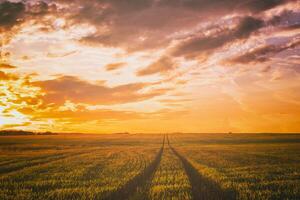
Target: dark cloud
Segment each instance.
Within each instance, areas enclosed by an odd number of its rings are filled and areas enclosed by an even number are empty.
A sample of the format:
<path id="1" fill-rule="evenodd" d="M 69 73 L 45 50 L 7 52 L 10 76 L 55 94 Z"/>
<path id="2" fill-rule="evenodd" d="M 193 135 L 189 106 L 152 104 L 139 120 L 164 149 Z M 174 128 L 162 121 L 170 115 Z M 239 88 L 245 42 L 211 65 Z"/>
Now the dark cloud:
<path id="1" fill-rule="evenodd" d="M 168 38 L 169 34 L 176 31 L 181 30 L 185 28 L 192 27 L 199 22 L 200 17 L 189 11 L 182 10 L 175 8 L 161 8 L 151 7 L 147 9 L 137 10 L 134 12 L 114 12 L 106 10 L 99 12 L 98 10 L 93 12 L 85 13 L 80 12 L 76 17 L 70 20 L 75 20 L 74 23 L 77 23 L 78 20 L 82 21 L 82 18 L 78 19 L 79 16 L 84 16 L 87 20 L 84 22 L 90 23 L 97 28 L 97 32 L 84 38 L 80 41 L 90 45 L 103 45 L 108 46 L 121 47 L 129 51 L 135 51 L 148 49 L 152 49 L 168 45 L 172 38 Z"/>
<path id="2" fill-rule="evenodd" d="M 239 20 L 238 24 L 232 29 L 227 29 L 222 27 L 216 28 L 218 29 L 210 32 L 213 32 L 209 35 L 191 36 L 190 38 L 186 39 L 173 48 L 169 56 L 177 57 L 181 57 L 192 58 L 198 57 L 209 54 L 218 49 L 237 40 L 246 39 L 254 32 L 265 26 L 264 21 L 250 16 L 246 16 Z M 137 72 L 138 76 L 148 75 L 158 73 L 164 73 L 170 70 L 172 70 L 177 67 L 171 60 L 171 59 L 164 56 L 154 63 L 148 66 L 148 67 Z"/>
<path id="3" fill-rule="evenodd" d="M 249 1 L 244 1 L 244 3 L 242 3 L 236 8 L 247 9 L 253 12 L 259 12 L 267 10 L 277 6 L 286 2 L 289 2 L 285 0 L 251 0 Z"/>
<path id="4" fill-rule="evenodd" d="M 254 48 L 244 53 L 233 58 L 221 62 L 227 64 L 233 64 L 238 63 L 242 64 L 255 63 L 265 62 L 269 60 L 273 56 L 278 53 L 288 50 L 293 49 L 299 46 L 299 41 L 296 36 L 295 40 L 287 41 L 283 44 L 279 42 L 280 38 L 276 37 L 272 38 L 273 44 L 266 45 Z M 293 31 L 299 29 L 300 25 L 300 13 L 292 10 L 285 10 L 274 16 L 269 20 L 265 22 L 265 26 L 272 26 L 277 28 L 274 31 L 278 32 L 283 31 Z"/>
<path id="5" fill-rule="evenodd" d="M 216 12 L 231 12 L 234 8 L 236 12 L 250 11 L 251 12 L 259 12 L 267 10 L 277 6 L 289 1 L 285 0 L 160 0 L 157 4 L 164 6 L 170 6 L 177 7 L 186 8 L 199 11 L 204 12 L 204 13 L 213 11 Z"/>
<path id="6" fill-rule="evenodd" d="M 5 2 L 0 3 L 0 28 L 3 27 L 8 28 L 13 26 L 23 21 L 23 17 L 25 13 L 25 5 L 21 2 L 16 3 L 7 1 L 3 1 Z"/>
<path id="7" fill-rule="evenodd" d="M 262 27 L 264 23 L 261 19 L 257 19 L 252 17 L 244 17 L 236 28 L 232 33 L 233 37 L 234 38 L 238 39 L 245 38 L 249 37 L 250 34 L 255 31 Z"/>
<path id="8" fill-rule="evenodd" d="M 144 49 L 151 49 L 161 47 L 169 43 L 171 40 L 168 35 L 178 31 L 193 27 L 197 24 L 209 20 L 213 20 L 226 14 L 241 13 L 247 12 L 247 13 L 263 11 L 287 2 L 283 0 L 250 0 L 246 1 L 242 0 L 162 0 L 158 1 L 154 0 L 147 0 L 143 1 L 133 0 L 126 0 L 120 1 L 116 0 L 110 1 L 109 0 L 101 1 L 91 0 L 93 1 L 77 1 L 77 7 L 81 7 L 72 15 L 68 14 L 69 20 L 73 23 L 89 23 L 93 25 L 97 28 L 96 32 L 80 40 L 90 45 L 119 46 L 130 51 L 134 51 Z M 141 41 L 140 38 L 146 38 Z"/>
<path id="9" fill-rule="evenodd" d="M 18 24 L 25 22 L 26 20 L 30 20 L 34 19 L 39 20 L 39 18 L 36 18 L 45 15 L 56 10 L 56 8 L 55 4 L 49 4 L 49 6 L 46 2 L 42 1 L 22 1 L 18 2 L 4 1 L 0 2 L 0 27 L 8 29 Z"/>
<path id="10" fill-rule="evenodd" d="M 1 3 L 0 16 L 0 23 L 12 25 L 34 18 L 44 24 L 43 30 L 49 31 L 54 28 L 48 24 L 52 24 L 41 20 L 43 16 L 52 13 L 67 20 L 67 26 L 82 24 L 92 24 L 96 29 L 95 33 L 81 39 L 81 41 L 89 45 L 103 45 L 108 46 L 121 47 L 129 51 L 134 51 L 159 48 L 169 44 L 172 40 L 168 35 L 175 32 L 191 28 L 200 22 L 204 22 L 208 20 L 213 20 L 224 15 L 229 14 L 247 11 L 248 14 L 255 13 L 269 9 L 289 1 L 287 0 L 190 0 L 92 0 L 76 0 L 72 1 L 64 0 L 32 1 L 29 0 L 16 3 L 5 1 Z"/>
<path id="11" fill-rule="evenodd" d="M 178 56 L 183 56 L 187 57 L 192 56 L 196 56 L 203 53 L 207 53 L 223 46 L 238 39 L 243 39 L 248 37 L 255 31 L 256 31 L 263 26 L 263 21 L 252 17 L 244 17 L 239 23 L 236 27 L 230 30 L 223 30 L 219 31 L 215 34 L 207 36 L 194 37 L 185 41 L 176 47 L 171 55 Z"/>
<path id="12" fill-rule="evenodd" d="M 253 62 L 264 62 L 268 60 L 269 59 L 265 56 L 268 54 L 272 52 L 275 52 L 279 50 L 276 46 L 272 45 L 268 46 L 264 46 L 263 47 L 257 48 L 244 54 L 238 56 L 232 59 L 228 60 L 230 64 L 231 63 L 238 63 L 247 64 Z"/>
<path id="13" fill-rule="evenodd" d="M 257 62 L 264 62 L 270 59 L 269 58 L 269 57 L 275 54 L 282 52 L 286 50 L 293 49 L 299 46 L 300 44 L 300 40 L 295 40 L 283 45 L 267 45 L 257 48 L 251 50 L 247 52 L 232 59 L 226 61 L 224 62 L 231 63 L 238 63 L 245 64 Z"/>
<path id="14" fill-rule="evenodd" d="M 154 1 L 152 0 L 142 0 L 144 1 L 138 0 L 121 0 L 123 1 L 117 0 L 105 0 L 102 2 L 109 4 L 112 8 L 113 9 L 120 12 L 133 12 L 138 11 L 149 8 L 150 7 L 154 4 Z"/>
<path id="15" fill-rule="evenodd" d="M 165 91 L 155 90 L 146 93 L 142 93 L 141 90 L 150 85 L 146 83 L 135 83 L 117 86 L 115 87 L 109 87 L 102 85 L 93 84 L 79 79 L 75 77 L 69 76 L 64 76 L 57 79 L 37 82 L 33 84 L 41 88 L 46 94 L 44 97 L 45 102 L 49 103 L 62 104 L 66 101 L 69 100 L 76 103 L 99 104 L 113 104 L 133 102 L 140 101 L 152 98 L 156 96 L 164 95 Z"/>
<path id="16" fill-rule="evenodd" d="M 55 4 L 48 4 L 43 1 L 25 1 L 13 2 L 5 0 L 0 1 L 0 33 L 2 33 L 2 39 L 1 37 L 2 42 L 0 43 L 0 47 L 5 44 L 8 44 L 22 28 L 23 24 L 29 21 L 32 23 L 43 25 L 41 29 L 45 29 L 45 27 L 49 26 L 51 19 L 49 18 L 47 19 L 44 17 L 51 13 L 52 14 L 56 13 L 56 8 Z"/>
<path id="17" fill-rule="evenodd" d="M 171 58 L 167 57 L 162 57 L 157 61 L 154 63 L 153 63 L 145 68 L 138 71 L 137 74 L 138 76 L 142 76 L 155 74 L 159 73 L 162 74 L 175 69 L 177 65 L 176 63 L 171 60 Z"/>
<path id="18" fill-rule="evenodd" d="M 299 29 L 300 25 L 300 12 L 295 11 L 291 10 L 284 10 L 284 11 L 272 17 L 267 23 L 269 26 L 273 26 L 279 28 L 283 30 L 290 30 Z"/>

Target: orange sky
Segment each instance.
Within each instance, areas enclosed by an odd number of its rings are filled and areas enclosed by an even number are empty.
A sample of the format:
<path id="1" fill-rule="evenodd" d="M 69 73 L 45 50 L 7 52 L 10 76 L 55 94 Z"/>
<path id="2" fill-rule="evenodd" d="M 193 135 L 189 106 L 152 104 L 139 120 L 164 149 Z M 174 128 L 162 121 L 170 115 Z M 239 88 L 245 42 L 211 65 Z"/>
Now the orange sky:
<path id="1" fill-rule="evenodd" d="M 18 129 L 42 131 L 100 133 L 123 132 L 300 132 L 300 0 L 261 0 L 176 0 L 172 1 L 166 0 L 92 0 L 88 1 L 82 0 L 40 0 L 14 1 L 0 0 L 0 129 Z"/>

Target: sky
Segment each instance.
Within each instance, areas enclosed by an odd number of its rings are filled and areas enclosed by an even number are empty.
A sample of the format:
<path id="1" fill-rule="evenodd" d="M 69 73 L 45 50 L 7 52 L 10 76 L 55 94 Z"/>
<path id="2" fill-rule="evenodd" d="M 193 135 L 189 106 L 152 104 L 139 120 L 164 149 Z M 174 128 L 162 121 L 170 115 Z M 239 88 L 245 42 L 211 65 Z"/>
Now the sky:
<path id="1" fill-rule="evenodd" d="M 178 132 L 203 132 L 207 133 L 228 132 L 300 132 L 300 0 L 294 0 L 88 0 L 0 0 L 0 129 L 11 129 L 60 132 L 104 133 L 127 132 L 137 133 Z"/>

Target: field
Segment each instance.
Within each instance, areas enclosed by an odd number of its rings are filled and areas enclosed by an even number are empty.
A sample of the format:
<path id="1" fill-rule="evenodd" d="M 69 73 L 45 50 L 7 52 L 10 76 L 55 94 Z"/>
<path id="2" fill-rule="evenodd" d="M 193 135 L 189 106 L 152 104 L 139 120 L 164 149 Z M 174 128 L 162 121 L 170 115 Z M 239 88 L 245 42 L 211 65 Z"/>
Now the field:
<path id="1" fill-rule="evenodd" d="M 0 200 L 56 199 L 173 199 L 300 199 L 300 134 L 205 134 L 116 134 L 112 135 L 39 135 L 17 136 L 0 136 Z"/>

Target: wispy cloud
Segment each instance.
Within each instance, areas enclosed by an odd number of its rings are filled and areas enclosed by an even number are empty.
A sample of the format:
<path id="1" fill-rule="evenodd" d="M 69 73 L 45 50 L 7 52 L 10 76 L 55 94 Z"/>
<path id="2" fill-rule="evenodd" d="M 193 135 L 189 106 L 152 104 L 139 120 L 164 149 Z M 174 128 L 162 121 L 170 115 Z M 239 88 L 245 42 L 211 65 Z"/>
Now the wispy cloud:
<path id="1" fill-rule="evenodd" d="M 76 103 L 99 104 L 117 104 L 129 102 L 133 102 L 140 101 L 152 98 L 156 96 L 164 95 L 164 91 L 157 91 L 157 90 L 146 92 L 141 92 L 141 90 L 146 88 L 151 83 L 137 83 L 122 85 L 114 87 L 108 87 L 104 85 L 95 84 L 84 81 L 76 77 L 68 76 L 63 76 L 53 80 L 48 80 L 36 82 L 33 84 L 40 87 L 47 94 L 44 96 L 44 100 L 49 103 L 61 104 L 68 100 Z"/>
<path id="2" fill-rule="evenodd" d="M 145 68 L 138 71 L 137 74 L 138 76 L 142 76 L 155 74 L 159 73 L 160 74 L 168 73 L 166 72 L 171 71 L 175 69 L 177 65 L 175 61 L 168 57 L 162 57 L 157 61 L 151 64 Z"/>
<path id="3" fill-rule="evenodd" d="M 109 71 L 113 71 L 121 68 L 125 66 L 127 64 L 123 62 L 118 62 L 120 63 L 112 63 L 105 66 L 106 70 Z"/>

